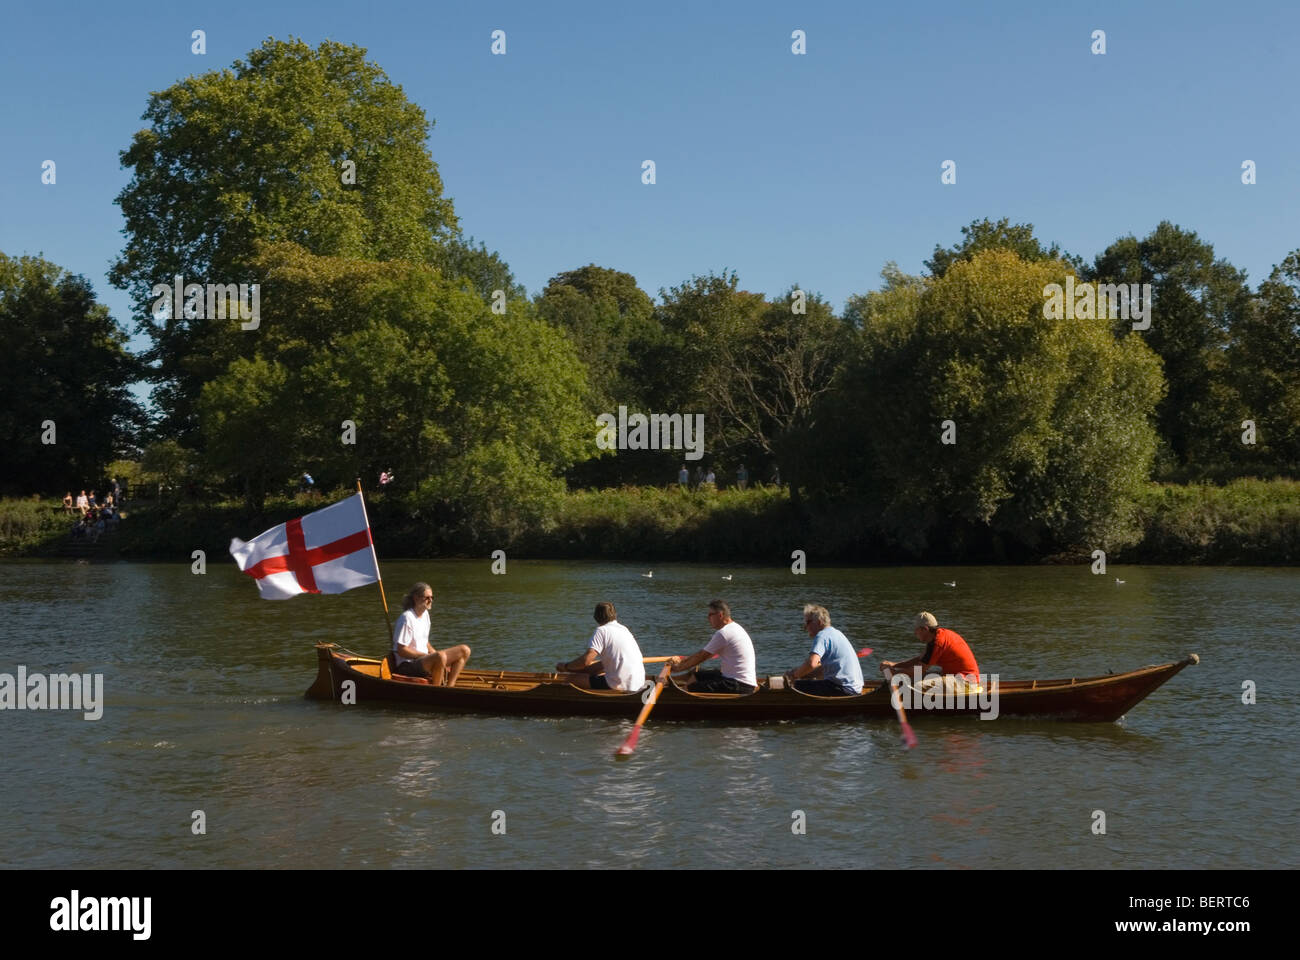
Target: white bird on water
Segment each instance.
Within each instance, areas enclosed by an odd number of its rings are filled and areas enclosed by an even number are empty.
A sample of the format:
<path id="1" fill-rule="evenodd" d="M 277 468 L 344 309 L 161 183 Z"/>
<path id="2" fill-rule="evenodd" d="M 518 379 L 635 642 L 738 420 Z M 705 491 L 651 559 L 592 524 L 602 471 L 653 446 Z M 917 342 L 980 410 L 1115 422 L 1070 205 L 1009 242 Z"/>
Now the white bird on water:
<path id="1" fill-rule="evenodd" d="M 943 585 L 950 587 L 956 587 L 956 581 L 946 581 Z"/>
<path id="2" fill-rule="evenodd" d="M 1115 578 L 1115 582 L 1117 585 L 1121 585 L 1126 583 L 1127 582 L 1118 578 Z"/>
<path id="3" fill-rule="evenodd" d="M 727 581 L 731 581 L 733 576 L 729 574 L 721 577 L 722 580 Z"/>
<path id="4" fill-rule="evenodd" d="M 653 570 L 645 573 L 641 574 L 642 577 L 647 578 L 653 578 Z"/>

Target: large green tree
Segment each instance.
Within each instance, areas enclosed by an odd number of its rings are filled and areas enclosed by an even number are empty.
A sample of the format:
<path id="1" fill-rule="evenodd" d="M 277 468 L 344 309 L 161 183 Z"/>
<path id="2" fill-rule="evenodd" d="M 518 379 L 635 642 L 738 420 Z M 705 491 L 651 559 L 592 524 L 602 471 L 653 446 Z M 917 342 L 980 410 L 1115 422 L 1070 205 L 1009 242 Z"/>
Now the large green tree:
<path id="1" fill-rule="evenodd" d="M 734 364 L 744 349 L 743 345 L 758 335 L 768 303 L 762 294 L 741 290 L 735 271 L 698 275 L 661 293 L 656 313 L 660 326 L 660 336 L 640 349 L 639 367 L 649 404 L 657 411 L 704 415 L 705 437 L 705 465 L 716 463 L 721 456 L 752 457 L 753 451 L 740 448 L 744 430 L 719 402 L 719 383 L 735 375 Z M 757 474 L 751 459 L 750 472 Z"/>
<path id="2" fill-rule="evenodd" d="M 516 280 L 509 266 L 497 251 L 488 251 L 485 243 L 475 241 L 472 237 L 467 239 L 458 235 L 444 242 L 433 255 L 432 263 L 449 279 L 459 279 L 483 299 L 491 302 L 500 290 L 509 301 L 526 297 L 526 290 Z"/>
<path id="3" fill-rule="evenodd" d="M 977 252 L 993 249 L 1011 250 L 1024 261 L 1036 261 L 1061 259 L 1078 269 L 1084 266 L 1081 258 L 1062 251 L 1055 242 L 1046 248 L 1034 235 L 1033 224 L 1013 224 L 1005 217 L 994 222 L 984 218 L 961 228 L 963 240 L 947 250 L 937 245 L 931 259 L 924 264 L 932 277 L 942 277 L 955 262 L 971 259 Z"/>
<path id="4" fill-rule="evenodd" d="M 658 327 L 653 302 L 630 274 L 592 264 L 553 276 L 536 301 L 540 316 L 565 331 L 574 343 L 580 357 L 592 372 L 591 381 L 593 410 L 608 411 L 621 404 L 634 408 L 644 405 L 646 398 L 637 363 L 637 350 L 656 339 Z"/>
<path id="5" fill-rule="evenodd" d="M 796 502 L 809 475 L 807 468 L 818 402 L 829 389 L 851 333 L 820 295 L 810 294 L 794 284 L 781 298 L 767 303 L 752 327 L 731 338 L 721 338 L 717 343 L 717 372 L 703 378 L 704 394 L 720 416 L 722 446 L 757 463 L 776 463 Z"/>
<path id="6" fill-rule="evenodd" d="M 1231 423 L 1238 432 L 1237 442 L 1229 447 L 1243 472 L 1293 476 L 1300 475 L 1300 250 L 1295 250 L 1274 267 L 1267 280 L 1263 281 L 1245 314 L 1233 329 L 1232 342 L 1227 353 L 1228 376 L 1239 404 Z M 1241 442 L 1242 423 L 1250 419 L 1256 426 L 1254 445 Z"/>
<path id="7" fill-rule="evenodd" d="M 1161 358 L 1169 390 L 1157 411 L 1157 422 L 1166 451 L 1160 471 L 1166 475 L 1203 476 L 1230 462 L 1240 441 L 1239 404 L 1232 395 L 1231 379 L 1227 374 L 1226 350 L 1234 330 L 1246 317 L 1251 297 L 1244 273 L 1223 259 L 1216 259 L 1213 246 L 1189 231 L 1165 221 L 1142 240 L 1130 235 L 1119 239 L 1098 256 L 1086 277 L 1100 283 L 1152 284 L 1151 327 L 1139 335 Z M 1117 333 L 1130 329 L 1131 321 L 1116 320 Z"/>
<path id="8" fill-rule="evenodd" d="M 591 264 L 554 275 L 536 299 L 537 313 L 569 338 L 587 372 L 588 392 L 586 403 L 593 416 L 603 413 L 615 414 L 620 404 L 633 412 L 649 412 L 655 403 L 647 384 L 655 378 L 648 375 L 642 363 L 647 351 L 662 339 L 653 301 L 631 274 Z M 620 450 L 576 465 L 569 473 L 569 481 L 576 486 L 610 486 L 629 483 L 661 483 L 673 474 L 675 454 L 646 450 Z"/>
<path id="9" fill-rule="evenodd" d="M 805 457 L 818 397 L 828 388 L 850 331 L 820 296 L 793 286 L 775 301 L 740 288 L 737 274 L 726 271 L 700 276 L 661 293 L 660 338 L 646 352 L 642 365 L 649 395 L 656 398 L 657 409 L 705 413 L 708 460 L 721 457 L 730 468 L 744 461 L 752 477 L 763 477 L 775 463 L 797 499 L 804 475 Z"/>
<path id="10" fill-rule="evenodd" d="M 151 126 L 138 132 L 121 156 L 133 177 L 117 199 L 126 221 L 126 244 L 110 275 L 113 283 L 131 293 L 140 330 L 152 340 L 145 359 L 152 364 L 163 431 L 187 442 L 195 440 L 195 407 L 202 385 L 223 371 L 232 358 L 215 349 L 212 341 L 238 329 L 238 322 L 152 314 L 153 288 L 179 275 L 195 283 L 263 282 L 252 261 L 257 241 L 292 242 L 320 255 L 381 260 L 431 261 L 457 228 L 455 215 L 425 141 L 432 123 L 359 47 L 326 41 L 314 49 L 300 40 L 268 40 L 230 68 L 189 77 L 151 96 L 144 117 Z M 240 355 L 251 356 L 252 344 L 243 342 Z"/>
<path id="11" fill-rule="evenodd" d="M 6 469 L 0 479 L 0 488 L 12 493 L 57 493 L 98 483 L 108 462 L 128 453 L 143 416 L 128 387 L 139 375 L 139 365 L 126 349 L 126 335 L 96 298 L 88 281 L 38 257 L 12 258 L 0 253 L 0 341 L 6 345 L 0 353 L 0 440 L 6 452 Z"/>
<path id="12" fill-rule="evenodd" d="M 543 517 L 564 485 L 558 476 L 573 463 L 596 453 L 594 420 L 584 406 L 585 375 L 567 338 L 538 317 L 527 299 L 509 300 L 505 314 L 495 314 L 485 300 L 428 266 L 403 262 L 376 263 L 315 256 L 292 244 L 266 245 L 253 263 L 267 277 L 263 328 L 255 334 L 256 355 L 236 360 L 203 390 L 200 407 L 210 466 L 241 484 L 251 509 L 260 509 L 263 497 L 307 468 L 323 488 L 351 482 L 354 476 L 372 479 L 390 467 L 397 477 L 395 489 L 442 527 L 476 538 L 508 538 Z"/>
<path id="13" fill-rule="evenodd" d="M 1117 341 L 1107 321 L 1044 318 L 1044 287 L 1063 282 L 1068 266 L 1063 260 L 1027 262 L 1008 250 L 987 250 L 952 264 L 940 278 L 925 281 L 892 274 L 881 292 L 856 299 L 862 328 L 832 391 L 825 397 L 814 466 L 825 492 L 862 503 L 875 532 L 914 556 L 930 550 L 970 555 L 1001 549 L 1020 555 L 1059 550 L 1117 546 L 1132 541 L 1131 496 L 1145 480 L 1157 441 L 1150 419 L 1163 390 L 1158 360 L 1135 334 Z"/>

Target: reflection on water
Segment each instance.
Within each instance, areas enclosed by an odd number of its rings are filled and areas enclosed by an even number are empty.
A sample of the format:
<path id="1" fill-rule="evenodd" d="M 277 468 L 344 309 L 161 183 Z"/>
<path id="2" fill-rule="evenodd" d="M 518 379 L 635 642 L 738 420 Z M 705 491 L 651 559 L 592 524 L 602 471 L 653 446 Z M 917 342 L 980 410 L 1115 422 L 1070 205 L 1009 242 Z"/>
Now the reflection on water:
<path id="1" fill-rule="evenodd" d="M 1260 669 L 1258 704 L 1240 703 L 1250 664 L 1289 664 L 1300 623 L 1300 570 L 1148 568 L 1120 571 L 1123 588 L 1078 568 L 860 569 L 736 569 L 724 597 L 756 643 L 759 674 L 779 674 L 808 653 L 797 615 L 805 602 L 822 602 L 856 646 L 874 646 L 876 660 L 916 654 L 909 618 L 926 607 L 969 639 L 984 670 L 1010 679 L 1101 674 L 1198 653 L 1203 657 L 1115 725 L 912 718 L 920 746 L 905 752 L 895 720 L 736 725 L 650 720 L 628 762 L 611 759 L 630 728 L 628 721 L 411 714 L 394 707 L 348 707 L 301 698 L 316 672 L 312 642 L 327 639 L 370 654 L 384 650 L 387 629 L 374 591 L 265 603 L 235 571 L 216 565 L 200 578 L 185 564 L 54 565 L 0 565 L 4 634 L 0 670 L 103 672 L 106 713 L 95 723 L 59 712 L 0 712 L 1 866 L 542 867 L 1163 867 L 1296 866 L 1290 772 L 1297 764 L 1294 670 Z M 479 666 L 539 670 L 583 649 L 595 600 L 612 599 L 649 656 L 693 652 L 708 639 L 703 607 L 719 592 L 718 570 L 690 565 L 657 566 L 652 581 L 628 565 L 514 562 L 508 576 L 491 576 L 488 561 L 385 564 L 394 594 L 415 578 L 435 583 L 434 643 L 468 642 Z M 69 587 L 84 599 L 83 632 L 69 648 L 65 606 Z M 1091 832 L 1093 810 L 1107 812 L 1107 834 Z M 192 831 L 195 810 L 206 814 L 206 833 Z"/>

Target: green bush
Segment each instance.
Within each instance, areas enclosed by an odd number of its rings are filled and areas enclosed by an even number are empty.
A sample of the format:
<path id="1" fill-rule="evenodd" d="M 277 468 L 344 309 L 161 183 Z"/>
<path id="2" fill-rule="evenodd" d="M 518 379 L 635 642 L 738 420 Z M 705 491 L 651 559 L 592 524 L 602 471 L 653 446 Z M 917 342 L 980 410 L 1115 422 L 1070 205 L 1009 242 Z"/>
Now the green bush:
<path id="1" fill-rule="evenodd" d="M 50 538 L 67 532 L 72 524 L 72 518 L 65 516 L 61 501 L 32 499 L 0 499 L 0 554 L 8 555 L 28 552 Z"/>

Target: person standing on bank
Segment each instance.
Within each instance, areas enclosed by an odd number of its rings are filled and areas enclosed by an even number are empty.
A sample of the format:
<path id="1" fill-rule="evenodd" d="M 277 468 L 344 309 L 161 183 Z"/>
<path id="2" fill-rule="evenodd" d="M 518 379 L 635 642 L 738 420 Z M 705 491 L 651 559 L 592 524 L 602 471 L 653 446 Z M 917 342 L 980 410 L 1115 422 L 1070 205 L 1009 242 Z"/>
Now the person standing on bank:
<path id="1" fill-rule="evenodd" d="M 671 657 L 668 662 L 673 665 L 673 672 L 685 672 L 717 654 L 721 657 L 721 670 L 700 671 L 688 689 L 693 693 L 753 693 L 758 689 L 755 668 L 756 659 L 752 640 L 745 630 L 731 619 L 729 607 L 724 601 L 715 599 L 709 603 L 707 617 L 715 632 L 704 648 L 688 657 Z"/>
<path id="2" fill-rule="evenodd" d="M 557 672 L 580 674 L 573 684 L 587 689 L 632 692 L 640 691 L 646 683 L 643 655 L 631 631 L 617 621 L 615 606 L 609 602 L 600 602 L 595 605 L 594 618 L 598 626 L 589 641 L 585 653 L 569 662 L 556 663 Z"/>
<path id="3" fill-rule="evenodd" d="M 461 671 L 467 663 L 471 653 L 470 646 L 462 644 L 439 651 L 429 645 L 430 625 L 429 611 L 433 601 L 433 592 L 428 584 L 421 582 L 414 585 L 403 600 L 403 611 L 394 628 L 393 647 L 394 672 L 404 676 L 430 679 L 434 685 L 454 686 Z"/>
<path id="4" fill-rule="evenodd" d="M 851 644 L 842 632 L 832 626 L 828 611 L 823 606 L 808 604 L 803 609 L 804 628 L 813 641 L 811 650 L 805 662 L 784 676 L 800 692 L 823 696 L 851 696 L 861 694 L 863 687 L 863 678 L 859 660 Z"/>

